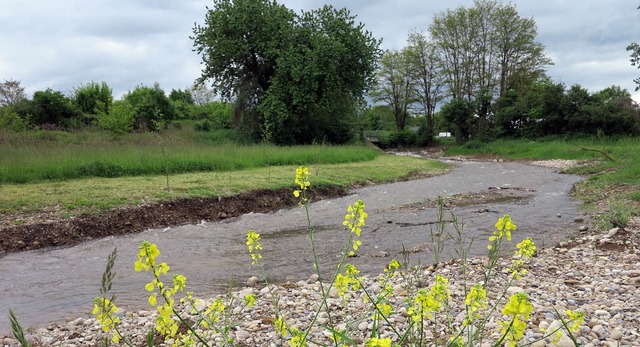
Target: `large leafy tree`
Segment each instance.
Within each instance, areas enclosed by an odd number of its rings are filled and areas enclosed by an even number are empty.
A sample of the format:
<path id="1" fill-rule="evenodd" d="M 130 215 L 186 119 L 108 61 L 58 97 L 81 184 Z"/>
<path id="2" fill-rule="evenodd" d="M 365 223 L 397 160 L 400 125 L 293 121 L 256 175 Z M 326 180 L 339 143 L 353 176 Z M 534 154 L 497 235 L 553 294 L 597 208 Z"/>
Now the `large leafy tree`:
<path id="1" fill-rule="evenodd" d="M 262 0 L 216 0 L 206 16 L 204 26 L 195 26 L 193 39 L 196 51 L 202 56 L 204 67 L 200 81 L 210 80 L 214 89 L 224 98 L 235 102 L 234 121 L 260 134 L 264 140 L 285 144 L 318 141 L 344 142 L 350 138 L 350 119 L 355 113 L 363 93 L 370 85 L 378 56 L 378 41 L 359 24 L 355 24 L 355 17 L 345 10 L 338 10 L 328 6 L 313 11 L 297 14 L 274 1 Z"/>
<path id="2" fill-rule="evenodd" d="M 454 99 L 464 99 L 475 102 L 475 111 L 470 116 L 475 114 L 478 118 L 476 122 L 478 126 L 474 128 L 475 136 L 484 137 L 496 111 L 492 109 L 496 98 L 513 89 L 517 95 L 521 95 L 544 75 L 544 67 L 552 62 L 544 55 L 544 47 L 536 41 L 537 31 L 534 19 L 521 18 L 513 5 L 500 3 L 494 0 L 476 0 L 473 7 L 460 7 L 436 15 L 429 27 L 429 31 L 442 56 L 442 69 L 449 96 Z"/>
<path id="3" fill-rule="evenodd" d="M 411 74 L 414 81 L 414 86 L 417 99 L 425 116 L 425 131 L 426 137 L 423 142 L 429 145 L 433 140 L 434 127 L 435 125 L 434 118 L 436 107 L 443 97 L 443 80 L 441 70 L 441 58 L 435 45 L 423 33 L 414 31 L 409 34 L 406 50 L 409 68 Z"/>
<path id="4" fill-rule="evenodd" d="M 409 64 L 407 50 L 401 51 L 389 51 L 385 52 L 381 59 L 380 66 L 377 72 L 377 83 L 374 89 L 371 93 L 372 98 L 377 102 L 381 102 L 389 106 L 393 112 L 397 131 L 403 131 L 409 116 L 409 109 L 412 104 L 418 100 L 414 81 Z"/>

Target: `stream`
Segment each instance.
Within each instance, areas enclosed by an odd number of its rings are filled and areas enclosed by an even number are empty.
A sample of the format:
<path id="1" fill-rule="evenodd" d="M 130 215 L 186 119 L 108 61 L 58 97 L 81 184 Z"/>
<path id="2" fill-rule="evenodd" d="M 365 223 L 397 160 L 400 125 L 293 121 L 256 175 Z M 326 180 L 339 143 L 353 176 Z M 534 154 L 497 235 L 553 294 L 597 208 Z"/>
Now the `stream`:
<path id="1" fill-rule="evenodd" d="M 150 279 L 150 274 L 133 272 L 139 244 L 144 240 L 156 243 L 161 252 L 158 261 L 171 265 L 170 274 L 179 273 L 188 277 L 187 287 L 198 298 L 224 293 L 231 283 L 239 287 L 251 276 L 260 274 L 258 268 L 253 266 L 245 244 L 247 231 L 251 228 L 262 235 L 263 257 L 269 281 L 304 281 L 314 272 L 304 209 L 297 207 L 266 214 L 252 213 L 224 221 L 149 230 L 136 234 L 89 241 L 73 247 L 48 249 L 9 254 L 0 259 L 0 335 L 11 333 L 7 310 L 11 307 L 24 327 L 45 325 L 49 322 L 88 316 L 92 308 L 93 299 L 99 295 L 99 288 L 107 257 L 115 246 L 118 250 L 112 293 L 117 294 L 116 305 L 127 310 L 149 309 L 144 286 Z M 365 210 L 369 215 L 361 235 L 362 244 L 355 257 L 347 259 L 365 274 L 379 275 L 392 258 L 402 259 L 403 249 L 408 250 L 410 264 L 426 264 L 434 262 L 430 229 L 436 230 L 438 209 L 427 203 L 437 197 L 465 193 L 480 193 L 493 191 L 518 192 L 515 196 L 446 208 L 444 218 L 450 220 L 453 213 L 469 239 L 476 237 L 470 251 L 471 255 L 485 255 L 488 236 L 492 234 L 496 220 L 505 213 L 510 214 L 517 226 L 510 247 L 526 237 L 532 237 L 539 247 L 551 246 L 579 228 L 573 220 L 584 217 L 578 210 L 578 202 L 568 196 L 568 191 L 581 177 L 558 173 L 553 169 L 517 163 L 464 161 L 451 163 L 454 167 L 449 173 L 434 177 L 354 189 L 349 196 L 313 202 L 310 209 L 321 270 L 326 275 L 335 268 L 348 235 L 342 223 L 348 205 L 361 198 L 366 204 Z M 450 241 L 441 255 L 440 261 L 456 256 Z"/>

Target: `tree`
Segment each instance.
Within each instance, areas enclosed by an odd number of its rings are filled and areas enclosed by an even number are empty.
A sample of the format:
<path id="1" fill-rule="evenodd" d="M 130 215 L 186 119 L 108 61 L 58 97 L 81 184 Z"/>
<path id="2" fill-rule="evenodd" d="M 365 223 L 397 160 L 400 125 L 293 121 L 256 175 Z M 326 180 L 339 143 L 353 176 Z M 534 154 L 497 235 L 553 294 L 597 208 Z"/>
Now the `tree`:
<path id="1" fill-rule="evenodd" d="M 97 107 L 98 113 L 98 124 L 101 128 L 105 129 L 114 140 L 132 131 L 135 120 L 136 112 L 135 107 L 125 100 L 118 100 L 113 103 L 107 112 L 105 107 Z"/>
<path id="2" fill-rule="evenodd" d="M 350 123 L 365 92 L 371 84 L 380 45 L 347 10 L 337 10 L 330 6 L 297 15 L 292 11 L 274 1 L 260 0 L 216 0 L 214 8 L 208 11 L 204 26 L 194 27 L 194 45 L 198 53 L 202 55 L 204 68 L 199 82 L 211 80 L 215 91 L 225 99 L 235 101 L 234 123 L 253 131 L 267 141 L 283 144 L 308 143 L 315 141 L 346 142 L 350 136 Z"/>
<path id="3" fill-rule="evenodd" d="M 210 103 L 215 101 L 216 94 L 214 90 L 209 88 L 203 83 L 195 83 L 184 90 L 187 91 L 191 94 L 193 101 L 195 105 L 201 105 Z"/>
<path id="4" fill-rule="evenodd" d="M 380 66 L 376 75 L 377 81 L 376 85 L 371 93 L 373 100 L 377 102 L 383 102 L 392 109 L 396 125 L 396 131 L 404 131 L 406 123 L 409 114 L 409 109 L 411 104 L 418 100 L 413 78 L 410 71 L 408 56 L 406 49 L 405 51 L 388 51 L 384 53 L 380 62 Z"/>
<path id="5" fill-rule="evenodd" d="M 112 94 L 112 90 L 104 81 L 100 83 L 91 81 L 91 82 L 84 84 L 79 87 L 74 89 L 73 94 L 73 100 L 83 113 L 88 114 L 96 114 L 100 111 L 108 112 L 108 109 L 113 99 Z M 100 109 L 96 108 L 100 105 Z"/>
<path id="6" fill-rule="evenodd" d="M 187 89 L 183 90 L 179 89 L 172 89 L 169 95 L 169 99 L 173 100 L 171 101 L 181 102 L 192 105 L 195 104 L 194 99 L 192 95 Z"/>
<path id="7" fill-rule="evenodd" d="M 469 137 L 471 126 L 471 120 L 474 113 L 472 102 L 461 98 L 455 98 L 442 107 L 441 112 L 443 117 L 446 122 L 454 127 L 454 134 L 457 144 L 463 144 Z"/>
<path id="8" fill-rule="evenodd" d="M 49 88 L 44 91 L 36 91 L 33 96 L 28 112 L 31 116 L 32 122 L 36 125 L 43 126 L 46 128 L 73 128 L 81 125 L 82 113 L 76 105 L 68 98 L 59 91 L 54 91 Z"/>
<path id="9" fill-rule="evenodd" d="M 136 110 L 135 123 L 134 127 L 138 130 L 144 131 L 148 130 L 153 131 L 161 129 L 165 127 L 168 121 L 173 120 L 176 116 L 176 112 L 173 105 L 160 87 L 158 83 L 154 83 L 153 87 L 141 85 L 136 88 L 125 95 L 124 100 L 128 101 Z"/>
<path id="10" fill-rule="evenodd" d="M 632 43 L 626 47 L 626 50 L 631 52 L 631 57 L 630 61 L 632 66 L 637 66 L 640 70 L 640 44 L 639 44 L 635 42 Z M 636 91 L 640 90 L 640 77 L 634 79 L 634 83 L 638 84 L 637 85 L 635 89 Z"/>
<path id="11" fill-rule="evenodd" d="M 552 60 L 545 55 L 543 44 L 536 42 L 537 32 L 537 27 L 534 19 L 520 17 L 515 7 L 509 4 L 497 7 L 493 15 L 495 30 L 493 37 L 495 45 L 499 75 L 499 95 L 503 94 L 508 90 L 516 90 L 521 94 L 537 80 L 544 76 L 544 66 L 552 64 Z"/>
<path id="12" fill-rule="evenodd" d="M 21 86 L 21 82 L 16 80 L 12 80 L 10 79 L 0 83 L 0 106 L 13 105 L 18 102 L 27 98 L 24 92 L 25 88 Z"/>
<path id="13" fill-rule="evenodd" d="M 7 130 L 16 132 L 25 131 L 30 128 L 30 124 L 28 119 L 22 117 L 9 106 L 0 106 L 0 130 Z"/>
<path id="14" fill-rule="evenodd" d="M 425 145 L 431 144 L 433 140 L 434 126 L 434 117 L 437 104 L 443 99 L 443 81 L 441 67 L 442 62 L 435 45 L 422 33 L 418 32 L 411 32 L 408 37 L 407 54 L 408 58 L 409 70 L 415 83 L 416 95 L 425 116 L 425 133 L 426 137 L 423 141 Z"/>

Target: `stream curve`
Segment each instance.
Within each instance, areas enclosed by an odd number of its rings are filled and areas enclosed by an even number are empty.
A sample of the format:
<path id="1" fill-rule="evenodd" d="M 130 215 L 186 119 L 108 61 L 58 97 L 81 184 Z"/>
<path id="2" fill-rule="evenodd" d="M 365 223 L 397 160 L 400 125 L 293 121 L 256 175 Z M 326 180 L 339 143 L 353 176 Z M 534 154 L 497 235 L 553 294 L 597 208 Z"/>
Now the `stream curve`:
<path id="1" fill-rule="evenodd" d="M 156 243 L 162 253 L 159 259 L 171 265 L 171 272 L 186 275 L 189 288 L 198 298 L 225 292 L 230 284 L 242 285 L 248 277 L 259 274 L 258 268 L 252 267 L 245 243 L 247 230 L 252 229 L 261 234 L 265 267 L 270 281 L 292 281 L 305 280 L 314 272 L 306 226 L 304 209 L 295 207 L 267 214 L 253 213 L 220 222 L 149 230 L 136 234 L 90 241 L 73 247 L 47 249 L 10 254 L 0 258 L 0 334 L 9 334 L 10 327 L 6 311 L 11 308 L 25 327 L 88 315 L 91 311 L 93 298 L 99 295 L 99 287 L 107 256 L 114 247 L 118 248 L 113 293 L 117 295 L 116 305 L 127 310 L 148 309 L 144 286 L 150 279 L 149 275 L 132 271 L 138 245 L 144 240 Z M 449 173 L 434 177 L 354 189 L 349 196 L 313 202 L 310 209 L 321 269 L 325 277 L 335 268 L 348 234 L 342 223 L 347 206 L 359 199 L 364 200 L 369 216 L 361 236 L 362 245 L 358 251 L 358 257 L 347 259 L 365 274 L 379 274 L 393 257 L 401 260 L 403 249 L 407 250 L 411 264 L 434 262 L 430 241 L 430 231 L 437 219 L 438 211 L 430 202 L 437 197 L 500 190 L 507 193 L 503 199 L 447 207 L 444 219 L 451 219 L 452 212 L 463 227 L 468 240 L 476 238 L 470 252 L 472 256 L 486 254 L 486 241 L 493 231 L 496 220 L 505 213 L 510 214 L 518 227 L 510 247 L 526 237 L 532 237 L 538 246 L 550 246 L 563 239 L 577 228 L 574 220 L 585 217 L 578 211 L 578 203 L 567 194 L 572 186 L 580 180 L 579 176 L 557 173 L 554 169 L 510 162 L 485 162 L 465 161 L 451 163 L 455 166 Z M 450 241 L 446 246 L 440 260 L 457 256 Z"/>

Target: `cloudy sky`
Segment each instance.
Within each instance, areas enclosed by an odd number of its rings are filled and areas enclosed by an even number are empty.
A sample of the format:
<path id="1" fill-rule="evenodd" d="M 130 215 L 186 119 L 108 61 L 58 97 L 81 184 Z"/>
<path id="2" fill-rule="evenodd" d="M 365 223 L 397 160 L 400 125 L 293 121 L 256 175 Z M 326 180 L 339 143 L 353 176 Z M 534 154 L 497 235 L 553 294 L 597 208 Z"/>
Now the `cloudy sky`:
<path id="1" fill-rule="evenodd" d="M 119 97 L 139 84 L 151 85 L 157 81 L 165 91 L 188 87 L 200 75 L 200 57 L 192 51 L 192 42 L 189 38 L 194 24 L 203 22 L 207 5 L 212 6 L 212 0 L 59 0 L 53 1 L 31 0 L 0 0 L 0 81 L 11 79 L 20 80 L 30 96 L 35 91 L 50 88 L 67 93 L 83 83 L 105 81 Z M 618 85 L 629 90 L 640 102 L 640 93 L 635 93 L 633 81 L 640 71 L 629 64 L 629 55 L 625 48 L 631 41 L 640 41 L 640 1 L 618 0 L 585 0 L 578 2 L 570 0 L 513 0 L 520 15 L 534 18 L 538 26 L 538 41 L 545 45 L 547 53 L 555 63 L 547 70 L 552 79 L 570 86 L 577 83 L 593 92 L 612 85 Z M 326 4 L 348 8 L 377 37 L 383 39 L 383 49 L 401 49 L 410 30 L 426 30 L 435 13 L 461 6 L 472 6 L 473 0 L 430 1 L 426 0 L 279 0 L 296 11 L 314 9 Z"/>

